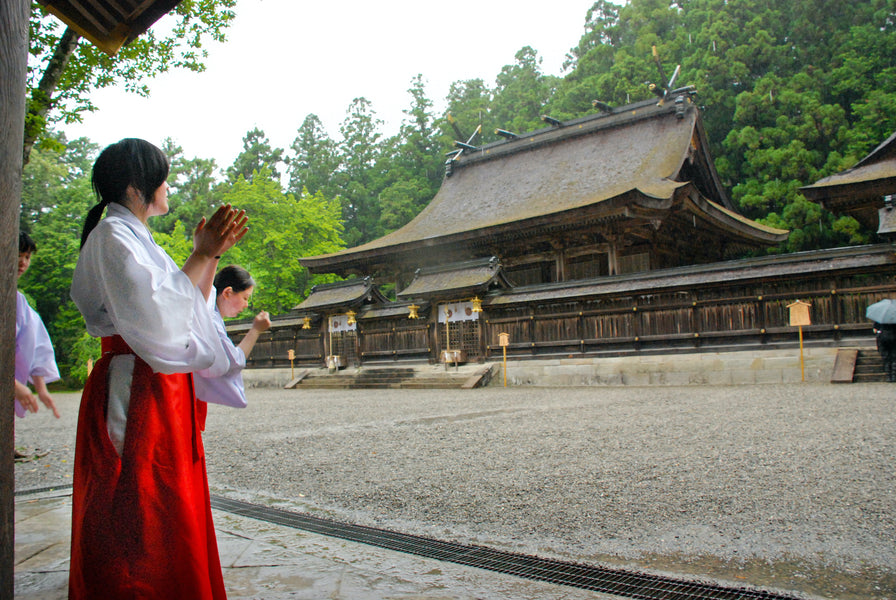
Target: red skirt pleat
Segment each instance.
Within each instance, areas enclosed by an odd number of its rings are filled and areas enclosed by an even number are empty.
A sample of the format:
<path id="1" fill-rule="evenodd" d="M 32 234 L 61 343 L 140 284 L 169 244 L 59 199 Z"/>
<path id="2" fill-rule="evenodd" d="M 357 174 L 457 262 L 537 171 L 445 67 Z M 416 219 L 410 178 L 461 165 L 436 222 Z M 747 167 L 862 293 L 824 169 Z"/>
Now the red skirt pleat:
<path id="1" fill-rule="evenodd" d="M 175 599 L 216 600 L 226 598 L 211 511 L 205 463 L 191 374 L 157 374 L 137 356 L 135 362 L 124 446 L 121 458 L 114 449 L 106 429 L 107 375 L 113 352 L 106 352 L 98 362 L 85 385 L 79 413 L 74 470 L 71 561 L 69 599 Z"/>

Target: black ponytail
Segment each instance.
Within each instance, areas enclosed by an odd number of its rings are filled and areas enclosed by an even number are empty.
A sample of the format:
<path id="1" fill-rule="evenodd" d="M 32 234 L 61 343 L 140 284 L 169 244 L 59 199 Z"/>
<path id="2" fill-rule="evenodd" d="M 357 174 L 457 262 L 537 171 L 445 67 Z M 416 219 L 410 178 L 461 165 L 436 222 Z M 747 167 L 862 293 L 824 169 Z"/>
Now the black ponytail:
<path id="1" fill-rule="evenodd" d="M 101 202 L 90 209 L 85 219 L 82 232 L 80 247 L 83 247 L 89 235 L 99 222 L 106 205 L 105 203 Z"/>
<path id="2" fill-rule="evenodd" d="M 124 204 L 127 198 L 128 189 L 133 188 L 147 204 L 152 202 L 154 192 L 166 181 L 169 171 L 169 164 L 167 158 L 159 148 L 144 140 L 135 138 L 127 138 L 105 148 L 95 162 L 92 175 L 92 186 L 100 201 L 89 211 L 84 223 L 81 239 L 82 248 L 90 233 L 97 225 L 107 204 L 111 202 Z"/>

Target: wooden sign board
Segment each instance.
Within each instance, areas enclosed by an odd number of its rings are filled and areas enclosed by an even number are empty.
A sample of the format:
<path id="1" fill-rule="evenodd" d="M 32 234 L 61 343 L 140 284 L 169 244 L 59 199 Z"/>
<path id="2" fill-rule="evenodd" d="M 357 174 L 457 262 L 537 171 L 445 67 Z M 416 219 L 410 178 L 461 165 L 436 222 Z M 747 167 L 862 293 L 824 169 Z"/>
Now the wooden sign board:
<path id="1" fill-rule="evenodd" d="M 811 325 L 811 321 L 809 311 L 811 304 L 799 300 L 787 306 L 790 311 L 789 316 L 791 326 L 804 326 Z"/>
<path id="2" fill-rule="evenodd" d="M 499 345 L 503 347 L 505 347 L 509 346 L 509 334 L 507 333 L 499 333 Z"/>

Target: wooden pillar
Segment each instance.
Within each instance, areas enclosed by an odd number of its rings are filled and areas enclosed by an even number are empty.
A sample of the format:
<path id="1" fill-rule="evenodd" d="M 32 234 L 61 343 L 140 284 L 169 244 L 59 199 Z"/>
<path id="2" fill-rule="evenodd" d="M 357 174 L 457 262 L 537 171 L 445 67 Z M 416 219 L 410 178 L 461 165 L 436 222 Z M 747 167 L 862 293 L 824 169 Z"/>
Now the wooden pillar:
<path id="1" fill-rule="evenodd" d="M 567 258 L 565 245 L 560 242 L 556 242 L 552 245 L 554 246 L 556 281 L 561 282 L 567 281 Z"/>
<path id="2" fill-rule="evenodd" d="M 18 252 L 18 224 L 21 202 L 26 78 L 28 46 L 30 2 L 26 0 L 3 0 L 0 4 L 0 79 L 0 156 L 0 316 L 0 368 L 3 372 L 0 387 L 0 600 L 12 600 L 14 588 L 14 437 L 13 382 L 14 378 L 16 263 Z"/>
<path id="3" fill-rule="evenodd" d="M 621 238 L 614 236 L 608 238 L 609 245 L 608 252 L 608 267 L 609 275 L 617 275 L 619 271 L 618 262 L 618 245 Z"/>

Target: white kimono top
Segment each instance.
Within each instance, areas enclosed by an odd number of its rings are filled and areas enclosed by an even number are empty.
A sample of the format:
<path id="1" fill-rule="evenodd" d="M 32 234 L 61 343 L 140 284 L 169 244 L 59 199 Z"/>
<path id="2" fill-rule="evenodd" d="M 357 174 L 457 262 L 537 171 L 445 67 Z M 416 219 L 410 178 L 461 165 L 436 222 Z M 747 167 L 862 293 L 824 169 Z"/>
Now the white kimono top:
<path id="1" fill-rule="evenodd" d="M 200 373 L 207 377 L 216 377 L 228 372 L 230 365 L 202 292 L 153 239 L 150 232 L 130 210 L 116 203 L 109 203 L 105 216 L 91 233 L 81 250 L 72 281 L 71 296 L 84 318 L 88 333 L 97 337 L 120 335 L 132 350 L 155 371 L 161 373 Z M 112 441 L 120 453 L 124 439 L 134 355 L 120 355 L 113 358 L 109 372 L 109 397 L 107 424 Z"/>
<path id="2" fill-rule="evenodd" d="M 210 311 L 212 312 L 217 331 L 230 365 L 229 371 L 219 377 L 213 378 L 207 377 L 198 372 L 194 378 L 194 386 L 197 398 L 206 402 L 220 404 L 237 408 L 245 408 L 247 404 L 242 376 L 242 371 L 246 365 L 246 356 L 242 349 L 234 345 L 227 333 L 225 325 L 216 303 L 216 295 L 214 288 L 210 298 Z"/>
<path id="3" fill-rule="evenodd" d="M 21 383 L 26 384 L 33 381 L 33 376 L 42 376 L 46 384 L 58 380 L 60 376 L 55 360 L 54 350 L 48 333 L 38 313 L 31 308 L 23 294 L 17 290 L 16 303 L 15 373 L 15 379 Z M 27 413 L 19 402 L 14 403 L 16 416 L 22 417 Z"/>

